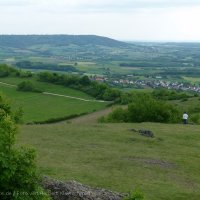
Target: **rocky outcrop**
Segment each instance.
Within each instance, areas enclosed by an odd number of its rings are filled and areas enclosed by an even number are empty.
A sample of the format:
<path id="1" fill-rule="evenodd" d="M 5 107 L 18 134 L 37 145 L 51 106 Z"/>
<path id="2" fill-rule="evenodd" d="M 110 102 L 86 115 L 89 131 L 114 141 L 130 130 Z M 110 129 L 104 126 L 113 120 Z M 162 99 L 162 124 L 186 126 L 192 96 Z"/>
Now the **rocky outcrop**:
<path id="1" fill-rule="evenodd" d="M 154 137 L 154 133 L 150 130 L 142 129 L 138 130 L 131 128 L 133 129 L 128 129 L 133 132 L 137 132 L 141 135 L 146 137 L 150 137 L 153 138 Z"/>
<path id="2" fill-rule="evenodd" d="M 152 137 L 153 139 L 154 135 L 153 132 L 149 130 L 142 129 L 138 131 L 140 134 L 140 135 L 148 137 Z"/>
<path id="3" fill-rule="evenodd" d="M 123 199 L 123 195 L 118 193 L 113 192 L 108 190 L 96 188 L 94 188 L 87 186 L 81 184 L 75 181 L 64 182 L 58 181 L 45 177 L 43 180 L 42 184 L 43 188 L 47 190 L 52 198 L 54 200 L 121 200 Z"/>

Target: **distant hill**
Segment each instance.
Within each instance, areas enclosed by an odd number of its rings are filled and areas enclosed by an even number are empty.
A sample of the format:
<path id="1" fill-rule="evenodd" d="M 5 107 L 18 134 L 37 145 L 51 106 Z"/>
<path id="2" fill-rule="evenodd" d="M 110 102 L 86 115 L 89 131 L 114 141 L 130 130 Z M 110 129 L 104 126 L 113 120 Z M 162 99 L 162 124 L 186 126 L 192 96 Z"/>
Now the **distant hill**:
<path id="1" fill-rule="evenodd" d="M 93 35 L 0 35 L 0 63 L 4 63 L 21 68 L 36 70 L 51 70 L 76 73 L 104 74 L 117 73 L 136 73 L 137 68 L 143 69 L 137 72 L 137 73 L 149 75 L 149 71 L 144 71 L 143 68 L 152 68 L 151 73 L 155 73 L 155 75 L 166 76 L 166 70 L 168 75 L 192 75 L 199 76 L 200 72 L 200 62 L 199 58 L 200 52 L 200 43 L 162 43 L 142 42 L 128 43 L 116 40 L 110 38 Z M 155 68 L 162 68 L 162 70 L 155 70 Z M 182 69 L 180 72 L 180 66 Z"/>
<path id="2" fill-rule="evenodd" d="M 96 46 L 97 45 L 105 46 L 110 47 L 126 47 L 130 45 L 130 44 L 112 39 L 105 37 L 98 36 L 94 35 L 0 35 L 0 46 L 3 47 L 25 48 L 35 45 L 43 45 L 47 44 L 53 46 L 60 46 L 75 45 L 79 46 L 92 45 Z"/>

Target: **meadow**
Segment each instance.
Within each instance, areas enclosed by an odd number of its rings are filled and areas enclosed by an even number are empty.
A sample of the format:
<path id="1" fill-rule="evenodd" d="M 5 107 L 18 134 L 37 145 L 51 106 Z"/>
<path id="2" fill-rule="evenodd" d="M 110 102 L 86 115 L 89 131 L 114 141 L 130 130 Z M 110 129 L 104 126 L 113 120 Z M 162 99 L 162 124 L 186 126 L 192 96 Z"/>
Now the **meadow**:
<path id="1" fill-rule="evenodd" d="M 191 77 L 183 76 L 183 79 L 193 84 L 200 84 L 200 77 Z"/>
<path id="2" fill-rule="evenodd" d="M 106 108 L 108 103 L 94 101 L 94 98 L 80 91 L 49 83 L 39 82 L 34 76 L 30 78 L 20 78 L 12 77 L 0 78 L 0 82 L 16 85 L 23 81 L 31 81 L 36 88 L 42 91 L 85 99 L 90 101 L 47 95 L 39 93 L 17 91 L 16 87 L 0 84 L 0 89 L 10 100 L 14 110 L 22 106 L 24 113 L 24 123 L 42 121 L 87 113 L 93 113 L 87 115 L 53 124 L 33 125 L 19 125 L 19 133 L 17 137 L 18 145 L 32 146 L 37 151 L 37 165 L 42 176 L 46 175 L 59 180 L 75 180 L 91 186 L 109 189 L 119 192 L 128 192 L 139 187 L 145 196 L 145 200 L 200 200 L 200 175 L 199 171 L 200 163 L 199 149 L 200 145 L 200 125 L 167 124 L 153 123 L 96 123 L 99 117 L 106 115 L 112 111 L 112 107 Z M 102 38 L 101 42 L 90 43 L 84 40 L 79 44 L 72 41 L 63 45 L 65 40 L 59 36 L 40 40 L 30 40 L 27 44 L 21 39 L 7 47 L 7 43 L 0 45 L 0 61 L 15 66 L 20 62 L 29 61 L 33 64 L 32 69 L 26 66 L 22 67 L 35 73 L 37 71 L 50 70 L 48 66 L 55 65 L 52 71 L 62 73 L 58 68 L 69 65 L 77 69 L 68 73 L 105 76 L 109 78 L 124 79 L 130 74 L 141 80 L 150 80 L 160 75 L 166 81 L 172 81 L 189 82 L 193 84 L 199 84 L 200 65 L 199 58 L 199 43 L 136 43 L 132 44 L 112 43 Z M 168 101 L 189 112 L 189 122 L 191 122 L 191 106 L 199 116 L 199 97 L 192 97 L 179 100 Z M 155 138 L 148 138 L 140 135 L 136 132 L 131 131 L 131 129 L 147 129 L 153 131 Z M 152 89 L 138 89 L 142 92 L 152 92 Z M 129 91 L 133 89 L 127 88 L 122 91 Z"/>
<path id="3" fill-rule="evenodd" d="M 51 119 L 61 118 L 73 115 L 78 115 L 95 111 L 106 107 L 107 103 L 101 102 L 95 102 L 92 97 L 80 91 L 48 83 L 39 82 L 34 79 L 28 78 L 22 78 L 24 79 L 10 77 L 8 78 L 1 78 L 0 81 L 6 83 L 16 85 L 24 80 L 28 80 L 32 82 L 39 89 L 46 92 L 60 94 L 58 95 L 63 95 L 72 96 L 72 97 L 85 99 L 90 101 L 83 101 L 85 100 L 66 98 L 61 96 L 57 96 L 47 95 L 40 93 L 27 92 L 17 91 L 15 87 L 8 86 L 6 85 L 0 84 L 0 91 L 8 97 L 11 101 L 12 105 L 14 109 L 21 108 L 24 113 L 23 120 L 25 123 L 45 121 Z"/>
<path id="4" fill-rule="evenodd" d="M 93 118 L 85 116 L 75 119 L 55 124 L 43 125 L 25 125 L 20 127 L 21 134 L 18 135 L 18 144 L 28 145 L 34 147 L 37 151 L 38 155 L 37 160 L 41 175 L 46 175 L 61 180 L 75 180 L 87 185 L 105 188 L 120 192 L 127 192 L 136 188 L 140 188 L 143 192 L 145 196 L 145 200 L 200 200 L 200 178 L 199 167 L 200 159 L 199 155 L 200 141 L 199 126 L 193 125 L 171 124 L 147 123 L 141 123 L 105 124 L 97 123 L 93 114 Z M 130 130 L 130 129 L 148 129 L 154 132 L 155 138 L 148 138 L 140 135 Z"/>

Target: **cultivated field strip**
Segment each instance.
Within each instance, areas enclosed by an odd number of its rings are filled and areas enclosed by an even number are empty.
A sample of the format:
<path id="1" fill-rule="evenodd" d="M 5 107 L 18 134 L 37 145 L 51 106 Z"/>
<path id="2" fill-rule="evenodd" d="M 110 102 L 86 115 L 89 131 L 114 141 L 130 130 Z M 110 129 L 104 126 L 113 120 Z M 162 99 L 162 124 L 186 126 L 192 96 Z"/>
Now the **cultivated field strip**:
<path id="1" fill-rule="evenodd" d="M 42 94 L 47 95 L 55 96 L 67 98 L 79 100 L 87 102 L 95 102 L 104 103 L 108 102 L 109 104 L 109 101 L 97 100 L 93 100 L 81 98 L 72 96 L 57 94 L 58 93 L 43 92 L 42 93 Z M 17 85 L 9 84 L 4 82 L 0 82 L 0 84 L 12 87 L 17 87 Z"/>

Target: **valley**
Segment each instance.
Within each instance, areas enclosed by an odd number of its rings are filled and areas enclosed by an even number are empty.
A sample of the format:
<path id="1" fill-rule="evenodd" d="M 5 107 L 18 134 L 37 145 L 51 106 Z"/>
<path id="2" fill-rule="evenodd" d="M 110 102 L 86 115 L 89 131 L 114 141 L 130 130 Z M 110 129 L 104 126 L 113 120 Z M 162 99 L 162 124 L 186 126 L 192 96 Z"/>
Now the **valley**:
<path id="1" fill-rule="evenodd" d="M 200 62 L 199 58 L 200 48 L 200 43 L 144 42 L 123 42 L 104 37 L 89 35 L 81 36 L 63 35 L 0 35 L 0 101 L 6 97 L 5 103 L 0 104 L 0 109 L 8 112 L 9 120 L 17 124 L 19 134 L 16 135 L 16 147 L 21 146 L 34 148 L 37 153 L 36 161 L 40 177 L 46 176 L 63 181 L 74 180 L 93 187 L 103 188 L 122 193 L 127 193 L 139 188 L 144 195 L 144 200 L 200 200 L 200 180 L 199 167 L 200 159 L 199 155 L 200 141 L 199 127 L 200 123 Z M 139 134 L 140 130 L 151 131 L 155 137 L 149 137 Z M 182 116 L 185 111 L 189 116 L 186 126 L 182 123 Z M 14 120 L 22 115 L 22 120 Z M 6 108 L 11 104 L 11 111 Z"/>

